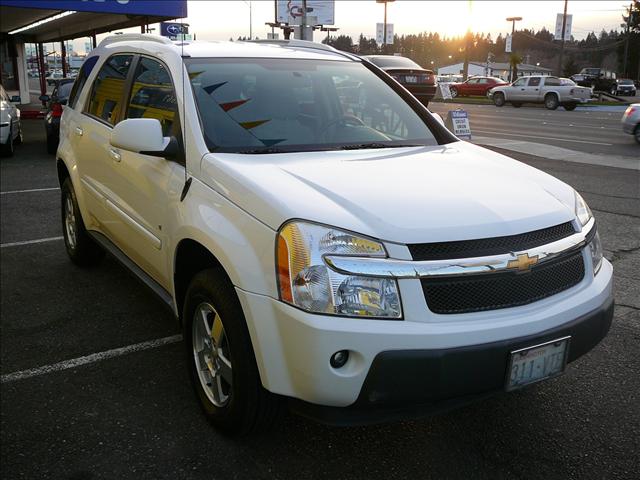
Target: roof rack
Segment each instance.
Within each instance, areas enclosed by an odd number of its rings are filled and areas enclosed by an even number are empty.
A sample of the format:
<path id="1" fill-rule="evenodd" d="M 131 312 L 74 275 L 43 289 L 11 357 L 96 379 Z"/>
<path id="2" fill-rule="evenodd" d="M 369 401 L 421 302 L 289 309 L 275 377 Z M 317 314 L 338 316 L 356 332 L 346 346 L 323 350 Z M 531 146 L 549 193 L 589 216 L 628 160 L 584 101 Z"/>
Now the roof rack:
<path id="1" fill-rule="evenodd" d="M 100 42 L 99 47 L 103 47 L 111 44 L 128 41 L 146 41 L 169 45 L 173 45 L 172 41 L 165 37 L 154 35 L 138 33 L 125 33 L 123 34 L 111 35 L 107 37 Z"/>
<path id="2" fill-rule="evenodd" d="M 274 39 L 260 39 L 256 40 L 249 40 L 250 43 L 269 44 L 298 48 L 302 48 L 325 51 L 341 55 L 353 60 L 361 60 L 356 55 L 339 50 L 331 46 L 324 44 L 311 41 L 295 39 L 284 40 Z"/>

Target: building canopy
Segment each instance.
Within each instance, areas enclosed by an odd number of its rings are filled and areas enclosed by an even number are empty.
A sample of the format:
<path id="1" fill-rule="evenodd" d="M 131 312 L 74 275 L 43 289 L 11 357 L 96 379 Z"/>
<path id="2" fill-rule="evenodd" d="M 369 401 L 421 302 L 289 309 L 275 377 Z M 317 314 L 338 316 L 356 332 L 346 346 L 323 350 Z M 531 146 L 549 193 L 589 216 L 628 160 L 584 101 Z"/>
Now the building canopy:
<path id="1" fill-rule="evenodd" d="M 108 32 L 109 31 L 164 21 L 187 16 L 187 0 L 0 0 L 0 32 L 3 36 L 13 31 L 17 41 L 34 43 L 59 41 Z M 23 29 L 31 25 L 29 29 Z"/>

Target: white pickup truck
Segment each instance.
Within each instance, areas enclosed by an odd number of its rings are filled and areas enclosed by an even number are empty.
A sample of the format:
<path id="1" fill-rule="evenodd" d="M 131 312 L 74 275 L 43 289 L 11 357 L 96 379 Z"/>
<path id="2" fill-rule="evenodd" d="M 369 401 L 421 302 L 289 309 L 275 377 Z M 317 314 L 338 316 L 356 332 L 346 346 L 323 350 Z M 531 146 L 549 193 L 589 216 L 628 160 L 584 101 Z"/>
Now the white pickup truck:
<path id="1" fill-rule="evenodd" d="M 579 103 L 586 103 L 590 101 L 592 92 L 590 88 L 577 86 L 572 80 L 550 76 L 532 76 L 528 77 L 521 77 L 510 85 L 493 88 L 489 93 L 496 106 L 503 107 L 508 101 L 515 107 L 519 107 L 524 103 L 543 103 L 547 109 L 554 110 L 561 105 L 568 111 L 574 110 Z"/>

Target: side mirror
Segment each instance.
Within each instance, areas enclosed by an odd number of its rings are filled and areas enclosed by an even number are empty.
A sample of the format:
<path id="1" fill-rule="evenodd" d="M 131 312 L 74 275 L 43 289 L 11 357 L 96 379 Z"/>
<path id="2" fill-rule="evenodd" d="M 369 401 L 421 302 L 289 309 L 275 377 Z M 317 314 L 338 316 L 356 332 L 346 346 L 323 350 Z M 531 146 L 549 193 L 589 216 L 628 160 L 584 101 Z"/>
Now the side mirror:
<path id="1" fill-rule="evenodd" d="M 50 100 L 50 99 L 49 95 L 41 95 L 39 98 L 40 101 L 43 102 L 49 102 Z"/>
<path id="2" fill-rule="evenodd" d="M 431 112 L 432 116 L 443 126 L 445 126 L 445 123 L 443 119 L 440 114 L 433 112 Z"/>
<path id="3" fill-rule="evenodd" d="M 114 147 L 142 154 L 167 158 L 171 159 L 176 157 L 178 153 L 178 148 L 177 141 L 172 137 L 164 137 L 162 131 L 162 127 L 159 120 L 148 118 L 134 118 L 124 120 L 117 124 L 112 131 L 110 140 L 110 144 Z"/>
<path id="4" fill-rule="evenodd" d="M 15 96 L 11 96 L 10 101 L 12 103 L 20 103 L 21 101 L 21 97 L 18 95 L 13 95 Z"/>

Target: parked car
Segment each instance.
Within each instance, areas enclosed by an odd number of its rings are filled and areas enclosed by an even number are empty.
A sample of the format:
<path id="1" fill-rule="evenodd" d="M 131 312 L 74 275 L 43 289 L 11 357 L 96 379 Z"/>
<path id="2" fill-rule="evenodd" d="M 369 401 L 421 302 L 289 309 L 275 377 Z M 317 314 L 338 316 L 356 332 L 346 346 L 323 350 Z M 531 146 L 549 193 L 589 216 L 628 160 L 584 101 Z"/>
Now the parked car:
<path id="1" fill-rule="evenodd" d="M 456 83 L 450 86 L 450 90 L 452 97 L 463 96 L 489 96 L 489 91 L 496 86 L 508 85 L 508 83 L 497 77 L 489 77 L 475 76 L 469 78 L 465 81 L 460 83 Z"/>
<path id="2" fill-rule="evenodd" d="M 55 71 L 46 77 L 47 84 L 50 86 L 54 85 L 56 82 L 64 78 L 65 78 L 62 72 L 60 71 Z"/>
<path id="3" fill-rule="evenodd" d="M 619 96 L 626 95 L 635 96 L 637 91 L 636 87 L 632 79 L 617 79 L 611 89 L 611 94 L 614 95 L 621 95 Z"/>
<path id="4" fill-rule="evenodd" d="M 48 153 L 52 154 L 56 153 L 59 141 L 60 120 L 63 113 L 63 106 L 67 104 L 68 98 L 73 86 L 74 80 L 69 78 L 56 81 L 55 86 L 52 92 L 51 96 L 45 95 L 41 96 L 40 100 L 46 103 L 44 120 L 46 135 L 46 148 Z"/>
<path id="5" fill-rule="evenodd" d="M 423 68 L 419 65 L 408 58 L 400 56 L 377 55 L 363 57 L 383 70 L 391 76 L 408 90 L 425 105 L 428 105 L 435 95 L 437 89 L 436 78 L 433 71 Z"/>
<path id="6" fill-rule="evenodd" d="M 610 92 L 616 81 L 617 76 L 615 72 L 600 68 L 584 68 L 580 71 L 581 72 L 570 77 L 580 86 L 589 87 L 596 91 Z"/>
<path id="7" fill-rule="evenodd" d="M 189 374 L 204 413 L 217 428 L 235 435 L 272 426 L 284 406 L 312 418 L 332 423 L 368 422 L 432 412 L 494 393 L 515 390 L 562 373 L 567 365 L 594 347 L 607 334 L 613 314 L 612 265 L 604 259 L 595 221 L 585 201 L 572 187 L 549 175 L 497 153 L 455 138 L 429 110 L 374 64 L 327 46 L 302 41 L 190 42 L 179 46 L 162 37 L 126 33 L 105 38 L 86 61 L 63 112 L 57 166 L 60 181 L 64 243 L 70 259 L 78 265 L 94 265 L 109 251 L 158 295 L 181 322 Z M 356 102 L 337 88 L 360 90 Z"/>
<path id="8" fill-rule="evenodd" d="M 0 153 L 3 156 L 13 156 L 15 145 L 22 143 L 22 128 L 20 116 L 20 111 L 14 103 L 20 102 L 20 96 L 15 96 L 10 98 L 4 88 L 0 84 Z"/>
<path id="9" fill-rule="evenodd" d="M 585 103 L 591 100 L 591 92 L 589 88 L 571 85 L 557 77 L 549 76 L 531 76 L 519 78 L 510 85 L 496 87 L 490 90 L 490 96 L 496 106 L 501 107 L 506 103 L 510 103 L 515 107 L 519 107 L 525 103 L 543 103 L 547 109 L 554 110 L 561 105 L 567 110 L 574 110 L 578 104 Z"/>
<path id="10" fill-rule="evenodd" d="M 626 133 L 634 135 L 636 142 L 640 144 L 640 103 L 636 103 L 629 106 L 626 110 L 622 118 L 623 130 Z"/>

